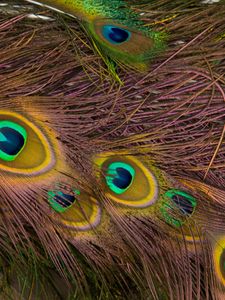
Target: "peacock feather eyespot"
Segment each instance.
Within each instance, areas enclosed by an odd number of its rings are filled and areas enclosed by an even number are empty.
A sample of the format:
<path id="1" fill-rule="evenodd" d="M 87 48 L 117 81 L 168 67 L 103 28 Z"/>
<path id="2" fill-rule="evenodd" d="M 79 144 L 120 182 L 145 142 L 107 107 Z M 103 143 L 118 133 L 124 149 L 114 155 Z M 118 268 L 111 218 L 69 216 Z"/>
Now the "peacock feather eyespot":
<path id="1" fill-rule="evenodd" d="M 164 201 L 162 206 L 160 209 L 161 213 L 163 217 L 166 222 L 167 223 L 175 227 L 179 227 L 183 225 L 186 220 L 194 213 L 195 208 L 197 204 L 196 198 L 184 191 L 176 189 L 170 189 L 163 195 Z"/>
<path id="2" fill-rule="evenodd" d="M 114 25 L 104 25 L 102 28 L 102 33 L 105 39 L 111 43 L 115 45 L 118 45 L 123 43 L 128 42 L 131 37 L 131 32 L 127 30 Z"/>
<path id="3" fill-rule="evenodd" d="M 41 130 L 32 122 L 25 117 L 17 113 L 9 111 L 0 111 L 0 169 L 7 172 L 25 175 L 37 175 L 45 172 L 52 168 L 55 162 L 55 157 L 49 142 L 47 138 Z"/>
<path id="4" fill-rule="evenodd" d="M 26 143 L 27 137 L 27 133 L 25 129 L 23 127 L 16 123 L 11 121 L 3 120 L 5 121 L 0 121 L 0 159 L 1 159 L 5 161 L 12 161 L 16 159 L 16 158 L 20 153 L 23 149 Z"/>
<path id="5" fill-rule="evenodd" d="M 217 277 L 221 283 L 225 286 L 225 241 L 224 237 L 220 237 L 215 243 L 213 251 L 213 256 L 215 271 Z"/>
<path id="6" fill-rule="evenodd" d="M 94 42 L 95 48 L 97 47 L 99 52 L 109 57 L 116 62 L 120 62 L 138 70 L 147 70 L 150 60 L 154 57 L 165 48 L 165 39 L 164 34 L 157 32 L 149 31 L 143 26 L 129 26 L 122 20 L 117 21 L 115 20 L 101 18 L 103 19 L 96 18 L 92 23 L 86 23 L 86 27 Z"/>
<path id="7" fill-rule="evenodd" d="M 49 190 L 47 194 L 47 198 L 50 206 L 53 210 L 53 217 L 62 227 L 66 227 L 71 230 L 82 231 L 88 231 L 95 227 L 100 223 L 101 217 L 101 209 L 97 200 L 90 195 L 84 191 L 70 187 L 68 184 L 62 183 L 58 184 L 56 189 Z"/>
<path id="8" fill-rule="evenodd" d="M 221 253 L 220 258 L 220 260 L 219 261 L 221 274 L 224 280 L 225 280 L 225 249 L 224 247 Z"/>
<path id="9" fill-rule="evenodd" d="M 96 157 L 94 161 L 98 168 L 96 176 L 100 179 L 102 187 L 106 194 L 110 199 L 114 201 L 118 204 L 127 206 L 132 207 L 138 207 L 142 208 L 147 207 L 153 204 L 158 198 L 158 184 L 157 180 L 155 176 L 141 161 L 136 158 L 132 156 L 124 155 L 116 155 L 108 156 L 108 154 Z"/>

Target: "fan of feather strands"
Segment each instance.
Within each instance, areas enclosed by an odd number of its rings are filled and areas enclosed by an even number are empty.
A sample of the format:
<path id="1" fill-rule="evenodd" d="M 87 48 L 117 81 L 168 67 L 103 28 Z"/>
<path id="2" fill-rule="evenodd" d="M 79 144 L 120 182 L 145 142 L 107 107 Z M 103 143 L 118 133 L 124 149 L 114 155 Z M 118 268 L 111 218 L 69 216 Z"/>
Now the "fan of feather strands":
<path id="1" fill-rule="evenodd" d="M 121 299 L 198 300 L 225 299 L 225 70 L 225 3 L 204 4 L 197 1 L 144 0 L 138 1 L 74 1 L 72 10 L 58 1 L 42 1 L 47 4 L 72 15 L 76 18 L 22 1 L 5 1 L 0 7 L 0 232 L 1 299 Z"/>

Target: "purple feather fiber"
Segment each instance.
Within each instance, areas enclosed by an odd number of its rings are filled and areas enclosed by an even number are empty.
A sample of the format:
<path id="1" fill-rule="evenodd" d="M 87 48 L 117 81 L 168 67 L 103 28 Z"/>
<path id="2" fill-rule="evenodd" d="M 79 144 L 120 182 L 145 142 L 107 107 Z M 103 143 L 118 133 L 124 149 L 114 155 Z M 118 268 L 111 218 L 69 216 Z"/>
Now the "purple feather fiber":
<path id="1" fill-rule="evenodd" d="M 125 66 L 118 66 L 116 70 L 108 69 L 93 48 L 91 42 L 75 21 L 26 4 L 23 12 L 0 12 L 0 94 L 1 110 L 12 110 L 29 118 L 36 124 L 41 124 L 44 132 L 59 144 L 61 150 L 59 158 L 70 168 L 55 168 L 46 181 L 42 178 L 32 181 L 30 177 L 23 178 L 0 172 L 1 213 L 0 228 L 0 241 L 1 257 L 8 271 L 12 264 L 18 273 L 29 267 L 34 275 L 35 264 L 42 266 L 38 272 L 41 284 L 33 279 L 26 289 L 24 299 L 35 299 L 35 293 L 43 284 L 47 299 L 66 299 L 68 291 L 59 292 L 58 281 L 80 299 L 100 299 L 101 291 L 107 299 L 172 299 L 219 299 L 223 289 L 217 280 L 213 269 L 212 246 L 212 234 L 224 231 L 225 175 L 225 128 L 225 26 L 224 19 L 225 7 L 223 3 L 203 7 L 194 1 L 188 4 L 178 1 L 161 0 L 152 2 L 146 1 L 131 1 L 133 9 L 141 13 L 146 26 L 153 26 L 168 33 L 168 49 L 153 61 L 148 72 L 140 73 Z M 148 217 L 144 211 L 118 207 L 106 196 L 93 172 L 93 156 L 106 152 L 120 152 L 124 151 L 152 164 L 177 184 L 193 192 L 200 202 L 200 209 L 195 220 L 188 225 L 193 239 L 192 244 L 186 240 L 184 230 L 179 228 L 179 235 L 156 216 Z M 77 238 L 70 232 L 64 231 L 52 219 L 46 195 L 48 184 L 59 180 L 73 182 L 99 200 L 103 212 L 103 225 L 93 229 L 93 233 Z M 49 21 L 38 19 L 32 20 L 27 13 L 32 8 L 39 14 L 49 17 Z M 23 290 L 10 273 L 10 283 L 17 292 Z M 49 277 L 56 278 L 52 286 Z M 15 183 L 21 180 L 21 185 L 15 187 Z M 45 297 L 40 290 L 41 300 Z M 212 219 L 209 225 L 207 217 Z"/>

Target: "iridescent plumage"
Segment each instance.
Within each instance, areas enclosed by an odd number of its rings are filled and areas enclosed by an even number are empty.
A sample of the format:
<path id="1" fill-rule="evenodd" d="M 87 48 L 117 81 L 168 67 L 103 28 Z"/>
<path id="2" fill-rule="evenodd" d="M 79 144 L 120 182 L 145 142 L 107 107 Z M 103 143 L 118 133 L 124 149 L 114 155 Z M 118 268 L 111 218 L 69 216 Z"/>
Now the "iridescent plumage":
<path id="1" fill-rule="evenodd" d="M 110 10 L 105 12 L 106 6 L 95 6 L 104 19 L 99 18 L 95 23 L 74 12 L 81 20 L 87 30 L 83 32 L 76 20 L 25 4 L 23 9 L 36 12 L 37 20 L 33 15 L 12 11 L 10 17 L 0 12 L 0 99 L 1 103 L 0 118 L 0 236 L 2 287 L 0 298 L 49 299 L 172 299 L 183 300 L 224 299 L 224 210 L 225 194 L 224 159 L 225 155 L 224 138 L 225 97 L 224 93 L 225 47 L 223 15 L 225 11 L 224 4 L 202 6 L 196 2 L 189 3 L 178 0 L 174 2 L 163 0 L 159 1 L 129 1 L 124 9 L 112 11 L 111 5 L 125 2 L 106 2 Z M 108 36 L 113 32 L 120 41 L 120 28 L 125 28 L 122 37 L 130 39 L 129 32 L 139 30 L 148 38 L 148 32 L 168 32 L 168 48 L 153 60 L 145 75 L 125 67 L 131 63 L 122 59 L 119 67 L 113 74 L 108 72 L 100 54 L 93 46 L 98 44 L 98 38 L 91 31 L 96 24 L 104 30 L 99 33 Z M 117 61 L 116 56 L 106 50 L 108 56 Z M 126 11 L 124 23 L 120 20 Z M 112 14 L 121 14 L 115 20 Z M 134 22 L 137 15 L 138 19 L 136 28 Z M 83 1 L 74 4 L 84 5 Z M 95 38 L 94 44 L 88 41 Z"/>
<path id="2" fill-rule="evenodd" d="M 58 0 L 56 1 L 48 0 L 42 1 L 28 1 L 40 5 L 46 5 L 54 10 L 58 10 L 71 16 L 77 17 L 84 23 L 82 23 L 93 41 L 94 45 L 98 52 L 102 53 L 102 56 L 106 56 L 105 60 L 107 63 L 107 57 L 140 70 L 147 70 L 149 63 L 149 61 L 160 53 L 165 47 L 165 33 L 153 30 L 144 26 L 144 22 L 141 21 L 138 14 L 131 10 L 126 2 L 121 0 L 105 1 L 98 0 L 96 1 L 91 0 L 85 1 L 72 1 Z"/>

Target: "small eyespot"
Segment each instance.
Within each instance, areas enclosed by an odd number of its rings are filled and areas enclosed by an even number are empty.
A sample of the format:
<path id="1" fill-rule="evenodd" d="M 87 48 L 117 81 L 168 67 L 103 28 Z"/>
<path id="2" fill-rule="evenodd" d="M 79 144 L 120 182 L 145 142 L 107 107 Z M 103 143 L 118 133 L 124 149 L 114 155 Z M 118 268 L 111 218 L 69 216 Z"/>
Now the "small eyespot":
<path id="1" fill-rule="evenodd" d="M 101 218 L 101 209 L 96 199 L 95 199 L 84 191 L 82 191 L 73 188 L 69 185 L 65 183 L 58 183 L 56 189 L 50 190 L 47 192 L 48 201 L 52 209 L 53 217 L 62 227 L 66 227 L 71 230 L 82 231 L 88 231 L 92 229 L 97 226 L 100 222 Z"/>
<path id="2" fill-rule="evenodd" d="M 104 25 L 102 29 L 102 33 L 105 39 L 111 43 L 114 44 L 120 44 L 126 42 L 130 39 L 131 35 L 131 34 L 129 31 L 114 25 Z"/>
<path id="3" fill-rule="evenodd" d="M 225 280 L 225 249 L 223 249 L 222 253 L 221 253 L 219 262 L 220 266 L 221 275 L 224 280 Z"/>
<path id="4" fill-rule="evenodd" d="M 167 223 L 173 226 L 178 227 L 182 226 L 185 221 L 193 214 L 197 203 L 195 198 L 189 194 L 183 191 L 174 189 L 171 189 L 166 192 L 163 197 L 165 200 L 160 210 L 164 218 Z"/>
<path id="5" fill-rule="evenodd" d="M 218 239 L 220 240 L 216 240 L 213 250 L 213 257 L 214 263 L 215 273 L 220 282 L 225 286 L 225 237 L 223 236 L 222 236 Z"/>

